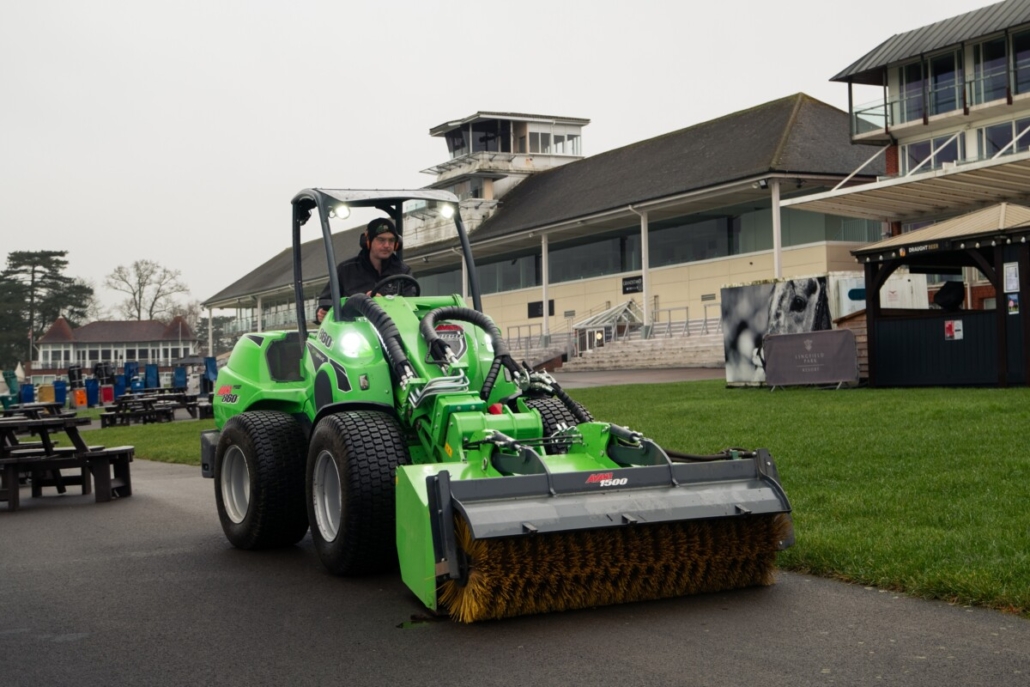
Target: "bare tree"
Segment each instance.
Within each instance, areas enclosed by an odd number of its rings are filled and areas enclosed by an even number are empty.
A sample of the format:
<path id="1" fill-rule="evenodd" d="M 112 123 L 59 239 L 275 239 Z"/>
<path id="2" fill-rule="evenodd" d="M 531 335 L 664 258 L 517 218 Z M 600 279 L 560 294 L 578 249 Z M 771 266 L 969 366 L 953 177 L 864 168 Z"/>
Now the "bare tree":
<path id="1" fill-rule="evenodd" d="M 150 320 L 167 318 L 175 304 L 173 295 L 190 293 L 188 287 L 180 281 L 181 271 L 169 269 L 152 260 L 136 260 L 128 267 L 120 265 L 105 278 L 105 284 L 108 288 L 129 295 L 119 306 L 121 313 L 127 318 L 141 320 L 146 319 Z"/>
<path id="2" fill-rule="evenodd" d="M 75 283 L 90 291 L 90 296 L 83 302 L 83 316 L 80 324 L 87 324 L 92 322 L 101 321 L 109 318 L 109 314 L 103 304 L 98 297 L 95 284 L 92 280 L 85 278 L 76 278 Z"/>

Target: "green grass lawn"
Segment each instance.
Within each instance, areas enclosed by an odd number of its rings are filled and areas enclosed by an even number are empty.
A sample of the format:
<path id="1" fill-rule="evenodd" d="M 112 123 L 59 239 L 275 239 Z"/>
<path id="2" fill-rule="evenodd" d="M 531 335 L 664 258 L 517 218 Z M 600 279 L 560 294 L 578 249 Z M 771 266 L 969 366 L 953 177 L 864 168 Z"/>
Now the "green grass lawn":
<path id="1" fill-rule="evenodd" d="M 793 504 L 797 546 L 781 554 L 780 565 L 785 568 L 901 591 L 920 596 L 988 606 L 1028 615 L 1030 606 L 1030 457 L 1022 450 L 1023 433 L 1030 424 L 1030 389 L 867 389 L 832 391 L 812 389 L 727 389 L 721 381 L 576 390 L 570 393 L 598 417 L 638 429 L 669 448 L 698 453 L 734 446 L 771 449 L 785 489 Z"/>
<path id="2" fill-rule="evenodd" d="M 82 433 L 86 442 L 90 444 L 99 444 L 109 447 L 127 445 L 135 446 L 135 456 L 151 460 L 200 466 L 200 431 L 216 428 L 213 420 L 191 420 L 180 422 L 134 425 L 91 430 L 83 428 Z"/>
<path id="3" fill-rule="evenodd" d="M 1030 389 L 865 389 L 834 391 L 811 389 L 727 389 L 721 380 L 574 390 L 569 392 L 598 418 L 636 428 L 668 448 L 693 453 L 713 452 L 727 447 L 768 448 L 772 452 L 794 511 L 797 544 L 779 557 L 783 568 L 962 603 L 987 606 L 1030 616 L 1030 461 L 1022 446 L 1023 433 L 1030 424 Z M 214 427 L 211 420 L 94 430 L 86 441 L 110 446 L 131 444 L 140 458 L 199 465 L 199 431 Z"/>

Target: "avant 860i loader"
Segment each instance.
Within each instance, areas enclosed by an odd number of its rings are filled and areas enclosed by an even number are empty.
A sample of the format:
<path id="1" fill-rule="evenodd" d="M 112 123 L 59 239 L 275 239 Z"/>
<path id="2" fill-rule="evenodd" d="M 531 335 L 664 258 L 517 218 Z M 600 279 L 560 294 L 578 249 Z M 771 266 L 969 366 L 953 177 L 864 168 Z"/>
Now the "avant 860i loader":
<path id="1" fill-rule="evenodd" d="M 203 474 L 214 478 L 218 513 L 226 536 L 236 548 L 256 549 L 294 545 L 310 530 L 319 559 L 335 575 L 359 575 L 399 568 L 404 582 L 428 608 L 464 622 L 667 597 L 772 583 L 776 552 L 794 542 L 789 504 L 768 451 L 733 449 L 711 456 L 688 455 L 664 449 L 634 430 L 594 419 L 547 375 L 515 362 L 492 319 L 483 314 L 472 253 L 454 195 L 439 191 L 350 191 L 307 189 L 293 199 L 294 278 L 299 331 L 268 331 L 242 336 L 218 377 L 213 406 L 217 429 L 202 434 Z M 467 269 L 473 309 L 460 297 L 340 296 L 329 219 L 356 207 L 377 208 L 392 218 L 402 234 L 406 204 L 414 202 L 422 216 L 453 217 Z M 300 229 L 317 211 L 325 248 L 333 306 L 317 331 L 309 331 L 305 320 Z M 408 276 L 385 278 L 371 293 L 388 293 L 392 284 Z"/>

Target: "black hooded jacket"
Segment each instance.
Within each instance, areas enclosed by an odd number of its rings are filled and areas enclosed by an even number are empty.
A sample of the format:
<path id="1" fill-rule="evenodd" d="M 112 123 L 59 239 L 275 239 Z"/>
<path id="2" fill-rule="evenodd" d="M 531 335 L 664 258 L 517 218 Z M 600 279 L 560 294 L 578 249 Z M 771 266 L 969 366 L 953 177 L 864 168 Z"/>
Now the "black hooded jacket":
<path id="1" fill-rule="evenodd" d="M 360 293 L 367 293 L 379 281 L 386 277 L 401 274 L 411 275 L 413 271 L 394 253 L 387 260 L 383 261 L 381 272 L 377 271 L 371 262 L 368 249 L 363 247 L 356 256 L 340 263 L 336 269 L 340 286 L 341 298 Z M 404 281 L 395 281 L 382 289 L 383 295 L 398 294 L 405 296 L 415 296 L 415 286 Z M 319 308 L 331 309 L 332 301 L 328 281 L 318 298 Z"/>

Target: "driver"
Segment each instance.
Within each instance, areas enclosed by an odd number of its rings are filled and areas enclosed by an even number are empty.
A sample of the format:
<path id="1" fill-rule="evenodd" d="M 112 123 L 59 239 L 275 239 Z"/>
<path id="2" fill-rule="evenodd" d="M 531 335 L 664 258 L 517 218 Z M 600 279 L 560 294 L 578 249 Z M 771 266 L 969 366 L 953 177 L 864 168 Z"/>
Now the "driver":
<path id="1" fill-rule="evenodd" d="M 357 255 L 340 263 L 337 267 L 337 273 L 340 286 L 341 298 L 360 293 L 364 293 L 370 296 L 384 294 L 372 294 L 371 290 L 374 285 L 384 278 L 400 274 L 411 275 L 413 271 L 394 253 L 400 246 L 401 241 L 393 222 L 387 218 L 376 218 L 370 222 L 362 236 L 361 249 Z M 319 295 L 316 322 L 321 323 L 332 302 L 329 282 Z M 402 296 L 416 296 L 415 287 L 412 283 L 395 282 L 386 286 L 384 290 L 391 294 L 396 294 L 399 287 Z"/>

